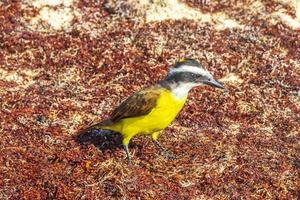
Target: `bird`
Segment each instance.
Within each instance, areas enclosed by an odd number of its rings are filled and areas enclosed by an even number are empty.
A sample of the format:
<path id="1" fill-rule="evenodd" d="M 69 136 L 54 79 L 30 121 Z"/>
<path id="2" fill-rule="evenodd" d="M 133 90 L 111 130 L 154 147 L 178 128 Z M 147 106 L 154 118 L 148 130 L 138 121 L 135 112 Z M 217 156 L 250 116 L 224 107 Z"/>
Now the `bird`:
<path id="1" fill-rule="evenodd" d="M 163 130 L 171 124 L 183 107 L 187 99 L 189 91 L 194 87 L 207 85 L 218 88 L 224 89 L 223 84 L 216 80 L 210 72 L 203 67 L 203 65 L 196 60 L 191 58 L 183 58 L 176 61 L 174 65 L 170 67 L 165 78 L 159 81 L 154 85 L 136 92 L 130 96 L 112 111 L 109 117 L 102 121 L 80 131 L 80 134 L 95 130 L 107 130 L 117 132 L 122 135 L 122 143 L 129 162 L 131 162 L 131 155 L 128 146 L 133 137 L 141 135 L 150 135 L 155 144 L 162 150 L 166 157 L 171 159 L 175 157 L 168 152 L 158 140 L 159 136 Z"/>

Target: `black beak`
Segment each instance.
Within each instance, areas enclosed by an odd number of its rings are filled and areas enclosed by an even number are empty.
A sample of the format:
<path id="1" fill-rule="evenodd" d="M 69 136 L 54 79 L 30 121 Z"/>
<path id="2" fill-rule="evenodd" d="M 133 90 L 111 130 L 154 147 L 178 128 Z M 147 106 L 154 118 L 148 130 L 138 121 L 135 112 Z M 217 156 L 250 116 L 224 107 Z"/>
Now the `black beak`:
<path id="1" fill-rule="evenodd" d="M 212 79 L 208 80 L 207 80 L 202 83 L 215 87 L 222 89 L 224 89 L 226 88 L 222 85 L 224 84 L 222 84 L 216 80 Z"/>

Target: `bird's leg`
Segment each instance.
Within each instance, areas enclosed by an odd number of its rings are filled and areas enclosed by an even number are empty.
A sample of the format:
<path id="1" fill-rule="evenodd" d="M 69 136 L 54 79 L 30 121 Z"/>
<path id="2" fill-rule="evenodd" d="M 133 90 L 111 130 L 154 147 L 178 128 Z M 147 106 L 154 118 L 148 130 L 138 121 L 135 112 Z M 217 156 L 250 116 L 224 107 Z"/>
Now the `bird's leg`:
<path id="1" fill-rule="evenodd" d="M 159 132 L 156 132 L 151 135 L 154 143 L 161 149 L 164 155 L 167 159 L 175 159 L 175 156 L 171 153 L 165 148 L 164 149 L 163 145 L 161 145 L 158 141 Z"/>
<path id="2" fill-rule="evenodd" d="M 126 153 L 128 160 L 129 163 L 131 163 L 131 157 L 128 147 L 128 145 L 123 145 L 124 147 L 124 149 Z"/>
<path id="3" fill-rule="evenodd" d="M 156 145 L 161 149 L 163 153 L 166 158 L 172 160 L 176 158 L 176 157 L 161 145 L 157 140 L 153 140 Z"/>
<path id="4" fill-rule="evenodd" d="M 125 137 L 122 142 L 124 147 L 124 149 L 126 153 L 128 159 L 128 163 L 131 163 L 131 156 L 129 151 L 128 146 L 129 143 L 131 138 Z"/>

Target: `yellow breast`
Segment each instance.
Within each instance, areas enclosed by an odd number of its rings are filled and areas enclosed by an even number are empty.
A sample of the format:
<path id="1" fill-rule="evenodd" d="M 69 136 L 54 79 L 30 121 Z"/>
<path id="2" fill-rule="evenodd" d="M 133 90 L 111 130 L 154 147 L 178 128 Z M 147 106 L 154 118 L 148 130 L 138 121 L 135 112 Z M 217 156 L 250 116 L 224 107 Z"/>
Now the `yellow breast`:
<path id="1" fill-rule="evenodd" d="M 186 96 L 180 99 L 176 98 L 171 91 L 160 87 L 160 97 L 158 98 L 156 107 L 152 109 L 152 111 L 148 114 L 143 116 L 123 119 L 115 125 L 115 130 L 122 133 L 124 135 L 151 134 L 154 132 L 162 130 L 166 128 L 175 118 L 182 108 L 186 100 Z"/>

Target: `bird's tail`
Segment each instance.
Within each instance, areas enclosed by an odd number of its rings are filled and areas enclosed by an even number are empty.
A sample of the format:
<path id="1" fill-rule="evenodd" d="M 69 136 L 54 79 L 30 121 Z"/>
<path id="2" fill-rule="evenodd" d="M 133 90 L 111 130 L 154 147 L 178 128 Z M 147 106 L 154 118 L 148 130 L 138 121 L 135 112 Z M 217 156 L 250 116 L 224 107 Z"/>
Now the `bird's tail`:
<path id="1" fill-rule="evenodd" d="M 110 133 L 113 131 L 109 129 L 109 124 L 111 124 L 111 122 L 107 120 L 104 121 L 96 124 L 95 124 L 87 128 L 85 128 L 79 131 L 76 137 L 76 141 L 80 143 L 89 143 L 94 140 L 97 136 L 104 134 Z"/>
<path id="2" fill-rule="evenodd" d="M 110 130 L 109 126 L 113 124 L 111 120 L 105 120 L 99 123 L 97 123 L 87 128 L 85 128 L 81 130 L 80 130 L 78 134 L 81 134 L 93 131 L 94 130 Z"/>
<path id="3" fill-rule="evenodd" d="M 94 131 L 99 130 L 103 129 L 102 128 L 102 127 L 101 123 L 96 123 L 98 124 L 95 124 L 87 128 L 81 129 L 78 133 L 78 134 L 82 134 L 90 132 L 96 130 Z"/>

